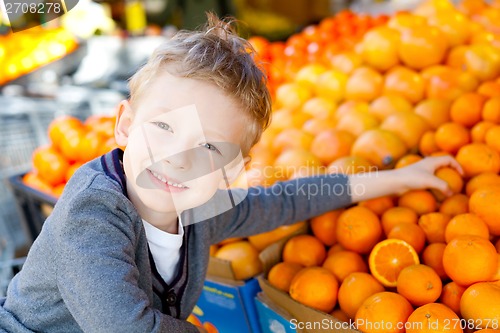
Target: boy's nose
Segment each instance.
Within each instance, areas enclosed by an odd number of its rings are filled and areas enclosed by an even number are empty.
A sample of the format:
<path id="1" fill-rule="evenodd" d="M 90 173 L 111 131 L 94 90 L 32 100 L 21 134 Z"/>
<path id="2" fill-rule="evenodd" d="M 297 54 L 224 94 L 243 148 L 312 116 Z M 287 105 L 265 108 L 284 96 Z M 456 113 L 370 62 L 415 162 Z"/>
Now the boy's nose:
<path id="1" fill-rule="evenodd" d="M 165 159 L 165 162 L 175 169 L 188 170 L 190 169 L 191 165 L 191 163 L 188 152 L 184 151 L 185 152 L 181 152 L 171 155 Z"/>

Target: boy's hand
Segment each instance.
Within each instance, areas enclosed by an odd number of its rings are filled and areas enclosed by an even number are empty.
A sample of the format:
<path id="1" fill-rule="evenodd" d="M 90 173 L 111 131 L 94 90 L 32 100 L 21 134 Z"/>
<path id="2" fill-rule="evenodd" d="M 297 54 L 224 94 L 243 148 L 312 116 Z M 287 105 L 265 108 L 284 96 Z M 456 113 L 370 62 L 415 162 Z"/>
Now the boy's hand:
<path id="1" fill-rule="evenodd" d="M 196 326 L 196 327 L 199 331 L 201 333 L 209 333 L 202 327 Z"/>
<path id="2" fill-rule="evenodd" d="M 408 190 L 416 189 L 429 188 L 436 189 L 448 196 L 453 194 L 448 185 L 445 181 L 435 176 L 435 172 L 439 169 L 445 167 L 451 167 L 455 169 L 463 176 L 464 174 L 463 170 L 459 163 L 451 156 L 445 155 L 446 156 L 429 157 L 425 158 L 420 161 L 402 168 L 393 171 L 397 173 L 397 177 L 400 179 L 401 189 L 398 194 L 402 194 Z"/>
<path id="3" fill-rule="evenodd" d="M 451 156 L 447 156 L 429 157 L 403 168 L 363 174 L 356 174 L 348 176 L 351 189 L 351 199 L 353 203 L 371 199 L 387 195 L 400 195 L 409 190 L 430 188 L 439 190 L 449 197 L 452 193 L 446 182 L 435 175 L 436 170 L 443 167 L 451 167 L 455 169 L 462 175 L 464 174 L 462 169 L 458 162 Z"/>

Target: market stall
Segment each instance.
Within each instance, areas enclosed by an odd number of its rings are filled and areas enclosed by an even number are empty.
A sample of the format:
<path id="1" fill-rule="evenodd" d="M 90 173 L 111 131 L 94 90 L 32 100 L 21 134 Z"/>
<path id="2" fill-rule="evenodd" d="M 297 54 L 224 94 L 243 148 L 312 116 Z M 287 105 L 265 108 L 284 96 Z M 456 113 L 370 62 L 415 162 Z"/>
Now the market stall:
<path id="1" fill-rule="evenodd" d="M 212 10 L 236 16 L 243 23 L 242 35 L 250 41 L 267 76 L 267 84 L 273 100 L 272 122 L 250 153 L 252 159 L 235 185 L 270 187 L 277 182 L 329 173 L 353 174 L 398 169 L 432 156 L 452 155 L 464 172 L 451 167 L 440 168 L 435 175 L 446 183 L 451 193 L 422 189 L 372 199 L 263 234 L 224 241 L 213 245 L 204 291 L 188 320 L 210 332 L 468 332 L 500 330 L 500 97 L 500 2 L 479 0 L 375 1 L 330 1 L 313 2 L 257 1 L 213 1 Z M 127 2 L 95 1 L 105 9 L 101 23 L 78 35 L 81 24 L 58 22 L 52 28 L 39 27 L 0 36 L 0 177 L 6 190 L 0 193 L 0 297 L 8 281 L 22 266 L 23 259 L 75 170 L 85 163 L 118 147 L 114 135 L 116 105 L 128 96 L 127 80 L 146 60 L 153 50 L 180 29 L 191 26 L 196 17 L 195 2 L 180 1 L 178 8 L 156 7 L 148 0 L 140 9 Z M 160 12 L 170 19 L 159 23 Z"/>

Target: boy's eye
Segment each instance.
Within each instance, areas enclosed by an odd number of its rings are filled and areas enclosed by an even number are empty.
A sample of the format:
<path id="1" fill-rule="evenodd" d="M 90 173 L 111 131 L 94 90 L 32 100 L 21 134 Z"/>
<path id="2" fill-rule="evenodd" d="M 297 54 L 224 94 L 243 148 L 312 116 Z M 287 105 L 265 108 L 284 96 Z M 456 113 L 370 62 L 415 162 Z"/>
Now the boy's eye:
<path id="1" fill-rule="evenodd" d="M 166 130 L 173 133 L 173 131 L 171 127 L 167 123 L 161 122 L 153 122 L 153 124 L 154 124 L 158 127 L 164 130 Z"/>
<path id="2" fill-rule="evenodd" d="M 202 144 L 202 146 L 210 150 L 219 153 L 217 154 L 221 154 L 221 152 L 213 145 L 209 143 L 204 143 L 206 144 Z"/>

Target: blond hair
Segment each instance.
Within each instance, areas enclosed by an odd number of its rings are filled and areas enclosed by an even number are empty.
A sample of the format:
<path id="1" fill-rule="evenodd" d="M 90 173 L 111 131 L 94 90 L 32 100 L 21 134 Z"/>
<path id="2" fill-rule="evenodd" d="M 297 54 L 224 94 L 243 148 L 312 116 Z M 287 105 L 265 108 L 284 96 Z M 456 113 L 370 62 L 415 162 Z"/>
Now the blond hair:
<path id="1" fill-rule="evenodd" d="M 178 65 L 173 75 L 200 80 L 212 83 L 237 100 L 251 120 L 248 129 L 248 134 L 243 141 L 242 151 L 246 156 L 250 149 L 259 139 L 264 129 L 269 125 L 271 116 L 271 97 L 266 85 L 266 76 L 255 61 L 254 51 L 249 42 L 236 34 L 232 21 L 219 20 L 214 14 L 207 13 L 208 22 L 203 29 L 196 31 L 180 31 L 172 38 L 156 49 L 147 63 L 132 76 L 129 82 L 131 104 L 134 104 L 158 73 L 168 65 L 173 64 Z"/>

